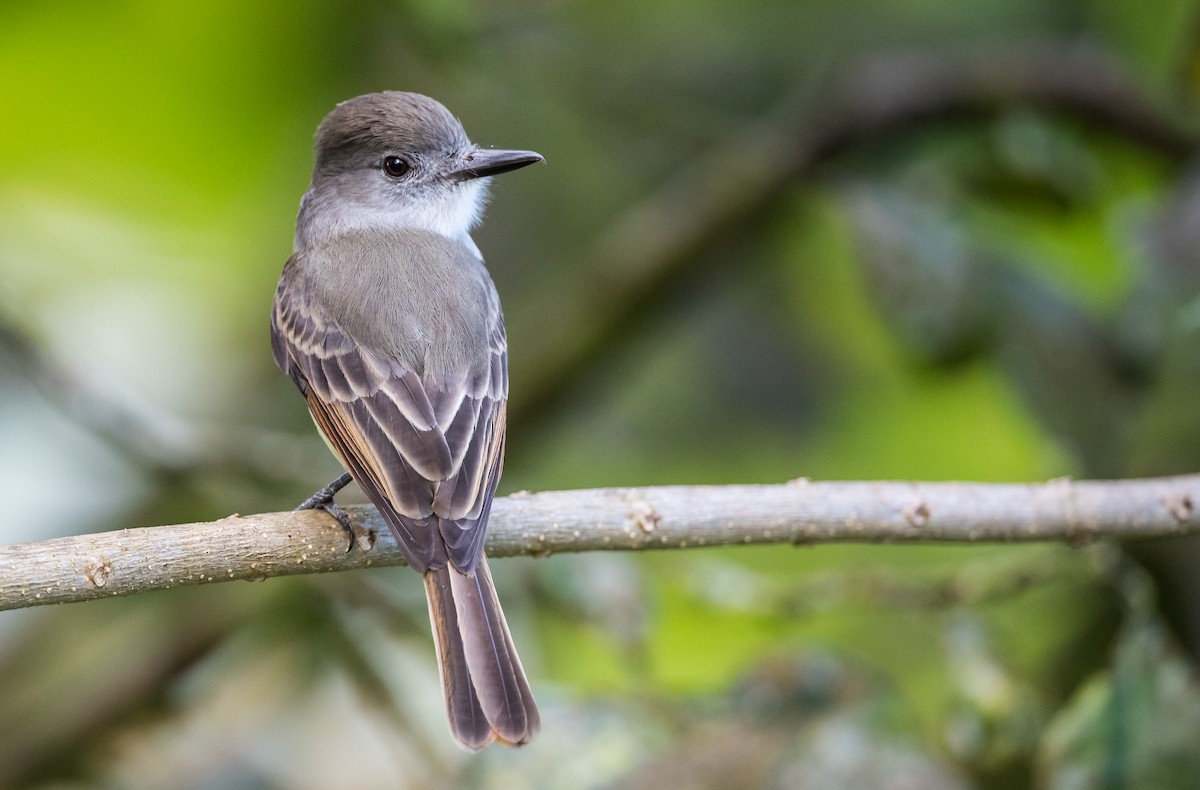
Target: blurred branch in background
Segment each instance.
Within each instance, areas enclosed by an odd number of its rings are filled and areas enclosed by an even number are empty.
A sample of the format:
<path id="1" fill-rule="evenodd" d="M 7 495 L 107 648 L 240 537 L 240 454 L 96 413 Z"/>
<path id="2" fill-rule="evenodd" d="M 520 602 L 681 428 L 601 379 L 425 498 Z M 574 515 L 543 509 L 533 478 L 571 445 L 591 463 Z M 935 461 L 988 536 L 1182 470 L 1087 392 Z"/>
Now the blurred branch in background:
<path id="1" fill-rule="evenodd" d="M 891 140 L 908 128 L 995 114 L 1013 106 L 1033 106 L 1077 117 L 1098 129 L 1127 138 L 1174 161 L 1182 162 L 1194 152 L 1198 136 L 1149 97 L 1120 62 L 1102 50 L 1073 43 L 1049 43 L 978 49 L 962 55 L 923 52 L 871 56 L 838 71 L 819 89 L 797 91 L 763 118 L 740 129 L 691 162 L 657 190 L 613 220 L 585 254 L 589 263 L 579 269 L 597 273 L 591 282 L 538 303 L 572 319 L 556 321 L 557 332 L 524 333 L 523 397 L 510 405 L 510 421 L 542 419 L 598 357 L 615 352 L 650 305 L 695 259 L 752 225 L 791 189 L 813 176 L 824 163 L 854 148 Z"/>
<path id="2" fill-rule="evenodd" d="M 633 488 L 515 494 L 496 500 L 486 550 L 494 557 L 602 550 L 632 550 L 789 543 L 802 546 L 834 542 L 1004 542 L 1063 540 L 1076 543 L 1116 537 L 1125 539 L 1176 536 L 1200 531 L 1200 475 L 1116 482 L 1055 480 L 1041 485 L 950 483 L 797 481 L 782 485 Z M 82 600 L 226 580 L 261 580 L 274 576 L 403 564 L 403 560 L 373 507 L 351 508 L 351 518 L 381 539 L 369 552 L 347 550 L 347 534 L 326 515 L 309 511 L 229 517 L 218 522 L 134 529 L 0 547 L 0 610 Z"/>
<path id="3" fill-rule="evenodd" d="M 186 481 L 190 476 L 215 471 L 244 475 L 250 480 L 261 484 L 307 481 L 310 465 L 303 461 L 318 445 L 314 442 L 248 424 L 236 427 L 196 425 L 144 403 L 131 403 L 113 392 L 92 385 L 85 371 L 77 371 L 60 362 L 19 325 L 0 302 L 0 354 L 10 357 L 19 371 L 55 410 L 126 458 L 150 476 L 173 481 Z"/>

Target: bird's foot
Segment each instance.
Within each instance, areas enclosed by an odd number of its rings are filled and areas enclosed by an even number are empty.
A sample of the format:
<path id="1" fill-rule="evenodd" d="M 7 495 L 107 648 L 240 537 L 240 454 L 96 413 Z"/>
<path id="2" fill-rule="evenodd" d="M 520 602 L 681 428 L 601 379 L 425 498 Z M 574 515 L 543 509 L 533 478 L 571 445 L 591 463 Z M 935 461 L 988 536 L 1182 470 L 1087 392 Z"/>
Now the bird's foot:
<path id="1" fill-rule="evenodd" d="M 331 516 L 349 533 L 350 541 L 347 550 L 348 553 L 356 544 L 362 551 L 370 551 L 373 543 L 370 532 L 354 522 L 346 511 L 333 501 L 333 497 L 353 479 L 348 473 L 344 473 L 329 484 L 318 490 L 298 506 L 294 510 L 321 509 Z"/>

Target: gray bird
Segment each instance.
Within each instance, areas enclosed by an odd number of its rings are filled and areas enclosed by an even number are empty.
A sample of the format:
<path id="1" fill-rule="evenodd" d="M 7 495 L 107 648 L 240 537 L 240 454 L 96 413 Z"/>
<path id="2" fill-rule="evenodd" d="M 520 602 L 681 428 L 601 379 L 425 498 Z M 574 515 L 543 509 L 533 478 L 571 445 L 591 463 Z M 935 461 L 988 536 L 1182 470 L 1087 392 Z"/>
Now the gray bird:
<path id="1" fill-rule="evenodd" d="M 423 574 L 451 731 L 464 746 L 477 751 L 495 740 L 510 746 L 528 743 L 540 728 L 538 711 L 496 596 L 483 549 L 491 502 L 503 465 L 508 385 L 506 336 L 497 292 L 469 233 L 482 216 L 488 177 L 544 160 L 535 152 L 483 149 L 471 144 L 458 120 L 437 101 L 411 92 L 384 92 L 361 96 L 339 104 L 318 126 L 312 184 L 301 201 L 293 253 L 285 265 L 275 298 L 270 332 L 275 360 L 298 386 L 323 437 L 349 472 L 304 504 L 328 509 L 348 525 L 331 497 L 352 476 L 386 520 L 410 566 Z"/>

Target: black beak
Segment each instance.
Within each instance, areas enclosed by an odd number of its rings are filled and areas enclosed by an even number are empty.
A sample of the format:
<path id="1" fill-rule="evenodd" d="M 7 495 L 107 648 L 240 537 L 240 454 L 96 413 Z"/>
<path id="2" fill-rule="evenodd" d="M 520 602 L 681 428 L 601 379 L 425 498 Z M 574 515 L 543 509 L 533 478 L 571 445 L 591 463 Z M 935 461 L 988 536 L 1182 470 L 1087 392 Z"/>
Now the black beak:
<path id="1" fill-rule="evenodd" d="M 490 176 L 518 169 L 537 162 L 545 162 L 544 157 L 533 151 L 513 150 L 474 149 L 463 157 L 462 166 L 448 174 L 447 178 L 454 182 L 460 182 L 476 178 Z"/>

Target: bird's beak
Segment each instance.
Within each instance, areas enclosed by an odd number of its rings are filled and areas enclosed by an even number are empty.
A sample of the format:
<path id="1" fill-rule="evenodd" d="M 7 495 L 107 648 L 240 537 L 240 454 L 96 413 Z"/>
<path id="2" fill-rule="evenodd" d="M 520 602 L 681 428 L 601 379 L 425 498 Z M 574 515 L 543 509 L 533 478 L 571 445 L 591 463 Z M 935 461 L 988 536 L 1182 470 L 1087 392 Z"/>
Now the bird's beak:
<path id="1" fill-rule="evenodd" d="M 460 167 L 447 175 L 449 181 L 460 182 L 481 177 L 490 176 L 518 169 L 537 162 L 545 162 L 544 157 L 533 151 L 513 150 L 473 149 L 464 156 Z"/>

